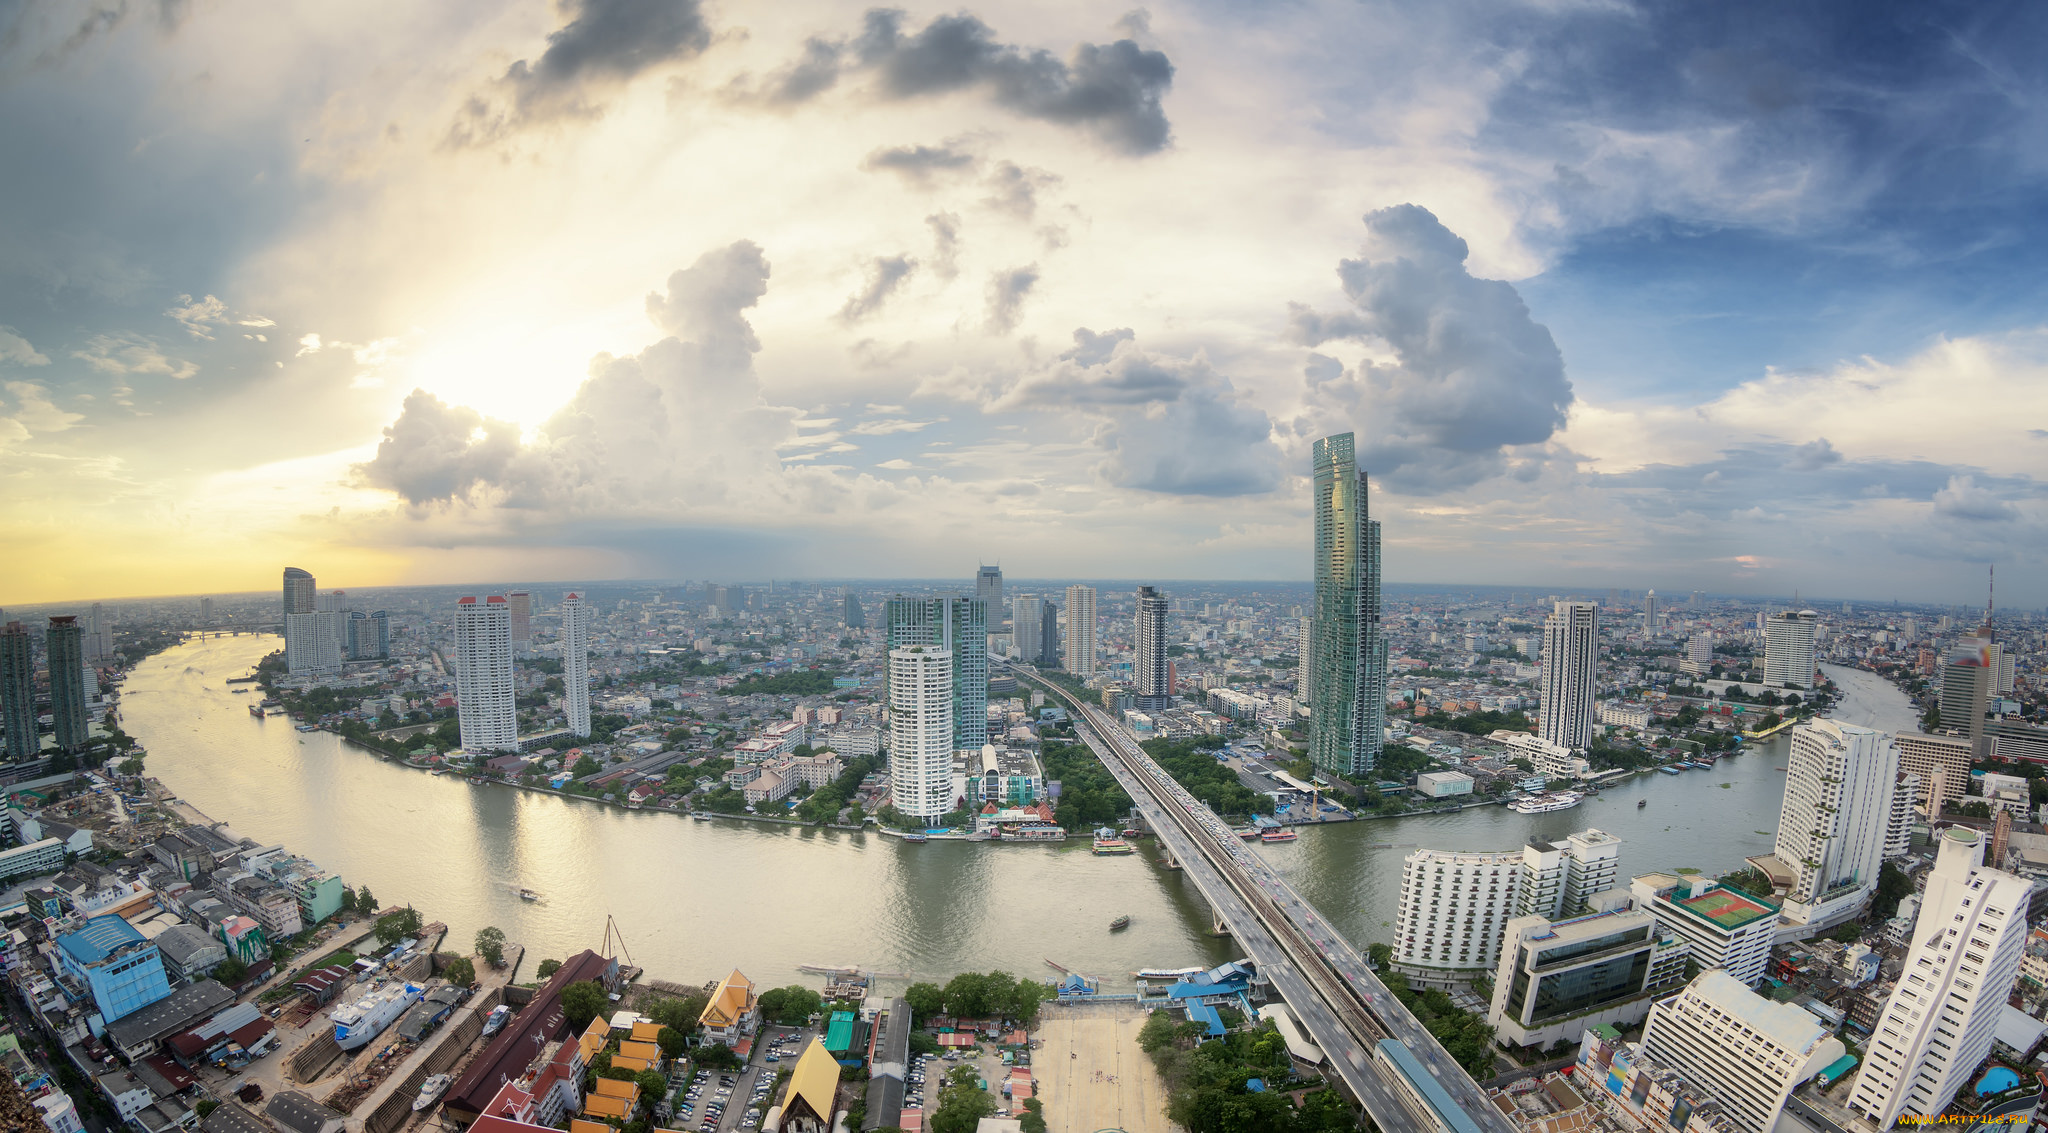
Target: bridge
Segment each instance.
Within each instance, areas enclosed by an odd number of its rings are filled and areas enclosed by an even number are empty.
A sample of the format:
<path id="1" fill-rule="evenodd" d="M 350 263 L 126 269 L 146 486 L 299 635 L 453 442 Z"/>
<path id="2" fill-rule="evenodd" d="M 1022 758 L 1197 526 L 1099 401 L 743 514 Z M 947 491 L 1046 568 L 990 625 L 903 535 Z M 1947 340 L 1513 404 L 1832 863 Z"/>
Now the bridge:
<path id="1" fill-rule="evenodd" d="M 1280 876 L 1259 859 L 1207 806 L 1187 793 L 1106 713 L 1045 682 L 1072 710 L 1076 731 L 1123 787 L 1167 851 L 1210 904 L 1219 927 L 1226 928 L 1291 1009 L 1324 1054 L 1328 1067 L 1382 1130 L 1422 1128 L 1408 1099 L 1420 1100 L 1389 1059 L 1374 1057 L 1382 1039 L 1399 1040 L 1449 1096 L 1457 1111 L 1440 1123 L 1442 1128 L 1517 1133 L 1470 1076 L 1371 971 L 1363 957 Z"/>

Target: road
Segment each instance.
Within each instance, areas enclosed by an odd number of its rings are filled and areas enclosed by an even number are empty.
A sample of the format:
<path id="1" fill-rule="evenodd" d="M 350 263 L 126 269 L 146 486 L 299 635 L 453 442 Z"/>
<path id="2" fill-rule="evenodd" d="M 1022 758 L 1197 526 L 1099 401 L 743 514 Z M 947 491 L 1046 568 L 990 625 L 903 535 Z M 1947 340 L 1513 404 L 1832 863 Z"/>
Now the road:
<path id="1" fill-rule="evenodd" d="M 1332 1069 L 1382 1129 L 1410 1128 L 1415 1121 L 1371 1055 L 1375 1043 L 1389 1036 L 1403 1041 L 1479 1129 L 1514 1133 L 1514 1128 L 1475 1083 L 1368 968 L 1364 958 L 1283 879 L 1250 852 L 1217 816 L 1173 781 L 1123 728 L 1101 711 L 1051 686 L 1069 704 L 1077 731 L 1135 801 L 1147 821 L 1242 946 L 1326 1054 Z"/>

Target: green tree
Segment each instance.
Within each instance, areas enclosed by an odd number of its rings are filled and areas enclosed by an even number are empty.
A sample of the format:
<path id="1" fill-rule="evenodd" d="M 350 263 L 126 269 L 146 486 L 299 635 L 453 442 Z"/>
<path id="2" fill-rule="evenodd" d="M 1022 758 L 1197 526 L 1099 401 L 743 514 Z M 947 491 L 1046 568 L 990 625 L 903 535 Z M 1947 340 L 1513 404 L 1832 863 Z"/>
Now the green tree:
<path id="1" fill-rule="evenodd" d="M 1048 1133 L 1048 1127 L 1042 1113 L 1043 1103 L 1036 1097 L 1026 1098 L 1023 1104 L 1025 1111 L 1020 1120 L 1021 1133 Z"/>
<path id="2" fill-rule="evenodd" d="M 763 992 L 758 999 L 762 1018 L 787 1026 L 800 1026 L 822 1008 L 822 995 L 799 984 Z"/>
<path id="3" fill-rule="evenodd" d="M 673 1059 L 681 1056 L 687 1048 L 687 1036 L 685 1032 L 674 1027 L 665 1025 L 657 1032 L 656 1041 L 665 1057 Z"/>
<path id="4" fill-rule="evenodd" d="M 467 987 L 476 982 L 476 975 L 473 963 L 467 957 L 459 957 L 449 962 L 442 974 L 452 986 Z"/>
<path id="5" fill-rule="evenodd" d="M 1913 885 L 1910 876 L 1891 861 L 1886 861 L 1881 864 L 1879 877 L 1870 908 L 1870 916 L 1876 920 L 1888 919 L 1896 914 L 1898 906 L 1903 897 L 1912 893 Z"/>
<path id="6" fill-rule="evenodd" d="M 502 930 L 494 926 L 487 926 L 477 931 L 473 950 L 493 968 L 502 966 L 504 959 L 505 935 Z"/>
<path id="7" fill-rule="evenodd" d="M 358 900 L 355 890 L 344 884 L 341 891 L 339 911 L 343 913 L 352 914 L 358 909 Z"/>
<path id="8" fill-rule="evenodd" d="M 595 1018 L 609 1006 L 609 1000 L 602 986 L 594 981 L 579 981 L 568 985 L 561 993 L 561 1002 L 565 1017 L 574 1031 L 581 1032 Z"/>
<path id="9" fill-rule="evenodd" d="M 696 1061 L 703 1067 L 713 1069 L 733 1069 L 740 1066 L 740 1061 L 730 1048 L 722 1043 L 714 1043 L 699 1049 Z"/>
<path id="10" fill-rule="evenodd" d="M 238 957 L 231 955 L 214 969 L 212 975 L 215 980 L 223 985 L 232 987 L 240 982 L 248 973 L 248 965 Z"/>
<path id="11" fill-rule="evenodd" d="M 703 1011 L 708 1002 L 708 996 L 699 989 L 681 998 L 660 998 L 642 1007 L 642 1013 L 665 1028 L 672 1029 L 686 1036 L 696 1030 Z"/>
<path id="12" fill-rule="evenodd" d="M 553 975 L 562 965 L 562 961 L 552 958 L 548 958 L 540 961 L 536 968 L 535 975 L 537 980 L 544 981 Z"/>
<path id="13" fill-rule="evenodd" d="M 381 945 L 388 948 L 400 940 L 417 936 L 422 926 L 422 918 L 416 909 L 408 906 L 379 918 L 374 929 L 375 937 Z"/>
<path id="14" fill-rule="evenodd" d="M 357 911 L 367 915 L 376 913 L 379 907 L 376 899 L 367 885 L 358 887 L 357 894 Z"/>
<path id="15" fill-rule="evenodd" d="M 642 1105 L 649 1107 L 665 1095 L 668 1089 L 666 1077 L 657 1070 L 647 1069 L 639 1072 L 633 1079 L 640 1088 Z"/>
<path id="16" fill-rule="evenodd" d="M 926 1127 L 934 1133 L 974 1133 L 982 1118 L 993 1115 L 997 1107 L 994 1098 L 976 1084 L 974 1067 L 958 1067 L 951 1077 L 951 1083 L 941 1092 L 939 1108 L 928 1117 Z"/>

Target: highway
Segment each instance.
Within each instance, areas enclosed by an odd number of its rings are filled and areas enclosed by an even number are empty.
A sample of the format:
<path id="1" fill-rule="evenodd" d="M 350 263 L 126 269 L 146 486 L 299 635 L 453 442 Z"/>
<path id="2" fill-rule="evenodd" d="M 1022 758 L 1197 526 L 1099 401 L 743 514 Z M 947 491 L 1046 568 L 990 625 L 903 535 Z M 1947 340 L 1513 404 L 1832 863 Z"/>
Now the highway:
<path id="1" fill-rule="evenodd" d="M 1403 1041 L 1478 1128 L 1496 1133 L 1515 1133 L 1514 1127 L 1491 1103 L 1478 1086 L 1371 971 L 1358 951 L 1237 837 L 1208 807 L 1187 793 L 1107 714 L 1048 684 L 1071 707 L 1077 731 L 1133 799 L 1149 825 L 1241 945 L 1324 1052 L 1331 1069 L 1383 1130 L 1415 1129 L 1417 1122 L 1371 1054 L 1376 1042 L 1390 1036 Z"/>

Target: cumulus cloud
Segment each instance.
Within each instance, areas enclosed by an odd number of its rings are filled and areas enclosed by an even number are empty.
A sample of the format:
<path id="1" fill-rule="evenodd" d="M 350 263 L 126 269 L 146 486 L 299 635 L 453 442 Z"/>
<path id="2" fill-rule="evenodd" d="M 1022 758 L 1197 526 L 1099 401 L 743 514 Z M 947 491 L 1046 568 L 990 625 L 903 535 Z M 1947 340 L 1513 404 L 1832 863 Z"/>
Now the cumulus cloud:
<path id="1" fill-rule="evenodd" d="M 48 389 L 39 383 L 20 381 L 9 381 L 4 386 L 15 402 L 13 412 L 3 419 L 13 423 L 14 428 L 7 431 L 16 434 L 16 439 L 24 439 L 28 435 L 66 431 L 83 419 L 83 415 L 59 409 L 51 400 Z"/>
<path id="2" fill-rule="evenodd" d="M 861 71 L 873 75 L 875 93 L 886 100 L 905 100 L 976 90 L 1003 108 L 1021 116 L 1081 129 L 1117 151 L 1135 155 L 1157 152 L 1170 143 L 1171 130 L 1161 102 L 1172 83 L 1174 68 L 1164 53 L 1146 49 L 1129 37 L 1106 44 L 1081 43 L 1064 61 L 1049 51 L 1002 43 L 988 24 L 965 12 L 936 17 L 919 31 L 905 32 L 903 10 L 871 8 L 857 37 L 834 41 L 815 37 L 806 42 L 803 56 L 775 74 L 753 97 L 779 106 L 802 101 L 831 89 L 846 71 Z"/>
<path id="3" fill-rule="evenodd" d="M 1000 335 L 1007 334 L 1014 329 L 1021 315 L 1022 304 L 1039 279 L 1038 266 L 1033 264 L 992 273 L 986 287 L 986 326 L 990 333 Z"/>
<path id="4" fill-rule="evenodd" d="M 1945 487 L 1935 493 L 1933 497 L 1934 510 L 1939 514 L 1951 518 L 1973 521 L 2007 521 L 2016 518 L 2017 512 L 2012 504 L 2001 498 L 1988 488 L 1979 486 L 1972 475 L 1958 475 L 1951 478 Z"/>
<path id="5" fill-rule="evenodd" d="M 385 429 L 374 460 L 360 467 L 362 481 L 369 486 L 390 490 L 416 505 L 467 497 L 480 484 L 497 482 L 502 476 L 519 450 L 519 430 L 508 423 L 486 419 L 478 412 L 465 406 L 451 406 L 423 390 L 415 389 L 404 401 L 399 418 Z"/>
<path id="6" fill-rule="evenodd" d="M 548 37 L 548 46 L 536 60 L 516 60 L 488 91 L 469 99 L 446 139 L 454 147 L 489 143 L 530 123 L 565 117 L 596 117 L 603 113 L 602 97 L 647 71 L 669 63 L 693 58 L 710 46 L 711 32 L 698 0 L 561 0 L 560 7 L 568 21 Z"/>
<path id="7" fill-rule="evenodd" d="M 1289 319 L 1292 339 L 1305 347 L 1344 337 L 1392 351 L 1394 362 L 1361 361 L 1355 368 L 1332 375 L 1327 367 L 1312 367 L 1307 385 L 1309 413 L 1303 432 L 1356 430 L 1361 461 L 1382 483 L 1402 492 L 1431 492 L 1466 486 L 1509 469 L 1509 449 L 1545 443 L 1563 426 L 1574 396 L 1559 351 L 1546 328 L 1534 322 L 1513 285 L 1472 277 L 1465 265 L 1467 245 L 1426 209 L 1406 203 L 1366 215 L 1368 238 L 1358 258 L 1342 260 L 1337 274 L 1355 309 L 1328 316 L 1297 306 Z"/>
<path id="8" fill-rule="evenodd" d="M 1037 205 L 1037 193 L 1056 184 L 1061 180 L 1058 176 L 1037 168 L 1026 169 L 1010 161 L 1002 161 L 992 171 L 984 183 L 991 195 L 983 199 L 983 205 L 1028 221 L 1034 216 Z"/>
<path id="9" fill-rule="evenodd" d="M 931 263 L 933 273 L 943 280 L 951 280 L 958 275 L 958 257 L 961 244 L 961 217 L 949 212 L 939 212 L 925 217 L 925 223 L 933 231 L 934 251 Z"/>
<path id="10" fill-rule="evenodd" d="M 944 177 L 970 171 L 978 165 L 979 157 L 950 140 L 934 147 L 922 144 L 879 148 L 871 152 L 863 162 L 862 169 L 872 172 L 889 172 L 901 176 L 906 182 L 919 187 L 929 187 Z"/>
<path id="11" fill-rule="evenodd" d="M 180 294 L 177 304 L 163 313 L 180 323 L 192 336 L 210 341 L 213 337 L 212 329 L 215 325 L 226 322 L 228 318 L 225 303 L 210 294 L 196 301 L 190 294 Z"/>
<path id="12" fill-rule="evenodd" d="M 39 352 L 23 337 L 11 327 L 0 326 L 0 362 L 22 366 L 47 366 L 51 359 Z"/>
<path id="13" fill-rule="evenodd" d="M 73 356 L 98 372 L 117 376 L 136 375 L 162 375 L 177 379 L 188 379 L 199 372 L 199 367 L 192 362 L 172 358 L 165 354 L 151 338 L 131 334 L 109 335 L 101 334 L 90 338 L 85 349 L 74 352 Z"/>
<path id="14" fill-rule="evenodd" d="M 873 258 L 866 267 L 861 288 L 847 299 L 838 316 L 841 321 L 849 324 L 857 322 L 878 310 L 915 270 L 917 261 L 906 255 Z"/>

